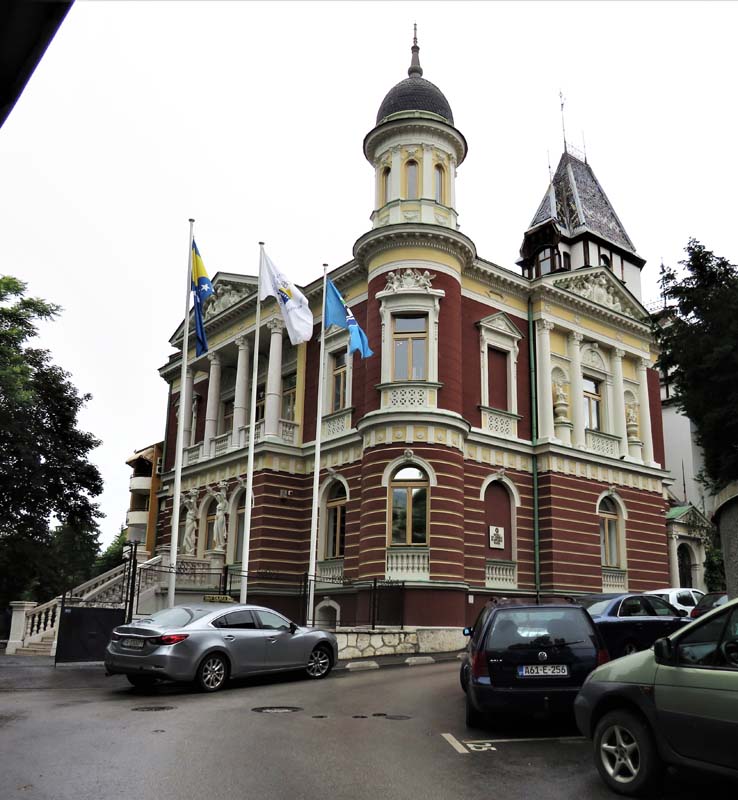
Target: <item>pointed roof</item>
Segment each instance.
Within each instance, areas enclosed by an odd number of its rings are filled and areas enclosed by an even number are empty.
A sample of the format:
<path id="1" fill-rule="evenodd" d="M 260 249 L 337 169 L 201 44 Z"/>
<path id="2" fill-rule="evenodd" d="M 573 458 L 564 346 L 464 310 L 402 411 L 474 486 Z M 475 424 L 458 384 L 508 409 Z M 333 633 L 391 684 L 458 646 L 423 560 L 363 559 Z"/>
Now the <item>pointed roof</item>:
<path id="1" fill-rule="evenodd" d="M 586 231 L 593 233 L 632 253 L 636 253 L 635 248 L 589 164 L 564 151 L 552 181 L 529 227 L 533 229 L 552 219 L 566 236 L 574 236 Z"/>

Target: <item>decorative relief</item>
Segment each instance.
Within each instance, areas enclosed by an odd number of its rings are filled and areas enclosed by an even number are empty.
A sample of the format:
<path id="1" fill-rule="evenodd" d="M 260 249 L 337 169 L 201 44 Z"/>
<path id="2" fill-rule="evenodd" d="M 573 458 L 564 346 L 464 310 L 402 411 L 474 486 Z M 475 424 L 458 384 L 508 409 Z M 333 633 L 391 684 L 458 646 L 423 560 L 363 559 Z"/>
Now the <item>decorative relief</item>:
<path id="1" fill-rule="evenodd" d="M 402 387 L 400 388 L 392 389 L 389 394 L 389 404 L 392 406 L 403 406 L 422 407 L 427 406 L 427 394 L 425 388 L 415 387 Z"/>
<path id="2" fill-rule="evenodd" d="M 387 283 L 384 291 L 395 292 L 407 289 L 427 291 L 432 289 L 432 280 L 437 276 L 426 270 L 422 273 L 415 269 L 409 268 L 399 272 L 389 272 L 387 276 Z"/>
<path id="3" fill-rule="evenodd" d="M 218 282 L 214 289 L 214 294 L 210 296 L 208 301 L 204 308 L 204 318 L 207 320 L 239 302 L 249 294 L 249 290 L 244 288 L 238 287 L 230 283 L 222 282 Z"/>
<path id="4" fill-rule="evenodd" d="M 624 313 L 639 320 L 644 314 L 615 287 L 604 273 L 559 278 L 553 282 L 556 287 L 569 291 L 585 299 L 607 307 L 617 312 Z"/>
<path id="5" fill-rule="evenodd" d="M 496 414 L 492 412 L 487 412 L 487 430 L 490 432 L 502 437 L 509 438 L 514 435 L 513 428 L 513 421 L 510 417 L 500 414 Z"/>
<path id="6" fill-rule="evenodd" d="M 597 350 L 597 345 L 594 343 L 585 350 L 582 356 L 582 363 L 603 371 L 606 371 L 604 360 Z"/>

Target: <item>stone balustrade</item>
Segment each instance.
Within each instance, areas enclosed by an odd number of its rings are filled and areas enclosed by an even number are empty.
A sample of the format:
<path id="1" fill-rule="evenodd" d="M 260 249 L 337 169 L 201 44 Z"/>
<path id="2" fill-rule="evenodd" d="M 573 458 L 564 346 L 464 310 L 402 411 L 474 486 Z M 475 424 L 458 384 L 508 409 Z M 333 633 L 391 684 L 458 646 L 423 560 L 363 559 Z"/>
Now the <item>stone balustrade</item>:
<path id="1" fill-rule="evenodd" d="M 430 577 L 429 572 L 429 549 L 421 547 L 393 547 L 387 549 L 386 560 L 386 580 L 415 581 L 428 581 Z"/>
<path id="2" fill-rule="evenodd" d="M 621 569 L 606 567 L 602 567 L 602 591 L 606 593 L 627 592 L 627 571 Z"/>
<path id="3" fill-rule="evenodd" d="M 517 589 L 518 585 L 517 574 L 517 563 L 513 561 L 497 560 L 489 560 L 486 562 L 485 577 L 485 582 L 486 588 L 493 589 Z"/>

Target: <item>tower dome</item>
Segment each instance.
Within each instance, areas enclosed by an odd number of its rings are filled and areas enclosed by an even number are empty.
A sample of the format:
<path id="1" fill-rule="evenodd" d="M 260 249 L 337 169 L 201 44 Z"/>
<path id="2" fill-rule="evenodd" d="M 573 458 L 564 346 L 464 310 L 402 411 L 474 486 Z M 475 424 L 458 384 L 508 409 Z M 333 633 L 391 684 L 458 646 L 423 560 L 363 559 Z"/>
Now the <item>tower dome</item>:
<path id="1" fill-rule="evenodd" d="M 453 115 L 449 104 L 446 98 L 439 88 L 423 77 L 423 70 L 419 62 L 419 48 L 416 35 L 413 40 L 411 64 L 408 70 L 408 77 L 397 84 L 388 92 L 381 104 L 377 115 L 376 124 L 378 125 L 390 116 L 407 112 L 428 112 L 440 117 L 453 126 Z"/>

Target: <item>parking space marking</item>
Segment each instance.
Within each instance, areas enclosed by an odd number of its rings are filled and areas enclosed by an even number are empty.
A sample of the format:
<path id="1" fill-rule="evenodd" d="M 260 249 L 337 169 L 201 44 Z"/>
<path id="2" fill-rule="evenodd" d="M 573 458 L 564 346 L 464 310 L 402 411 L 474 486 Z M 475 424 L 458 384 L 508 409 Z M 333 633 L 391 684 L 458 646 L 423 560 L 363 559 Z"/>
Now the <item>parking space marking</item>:
<path id="1" fill-rule="evenodd" d="M 462 754 L 469 754 L 469 750 L 466 749 L 452 734 L 448 733 L 442 733 L 441 735 L 454 749 L 457 753 Z"/>
<path id="2" fill-rule="evenodd" d="M 515 743 L 538 742 L 554 742 L 577 741 L 585 741 L 585 737 L 579 736 L 565 736 L 561 737 L 528 737 L 497 739 L 471 740 L 463 740 L 464 744 L 468 745 L 479 745 L 491 743 L 495 744 L 500 743 Z"/>

